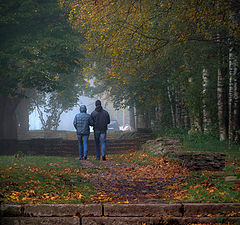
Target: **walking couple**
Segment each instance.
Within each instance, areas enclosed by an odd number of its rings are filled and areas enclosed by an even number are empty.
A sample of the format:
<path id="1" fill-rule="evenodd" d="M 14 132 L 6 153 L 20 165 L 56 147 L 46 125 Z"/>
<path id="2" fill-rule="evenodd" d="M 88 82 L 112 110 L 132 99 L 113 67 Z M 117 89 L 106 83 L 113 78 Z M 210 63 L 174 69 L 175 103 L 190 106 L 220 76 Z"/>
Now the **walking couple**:
<path id="1" fill-rule="evenodd" d="M 90 114 L 87 114 L 87 109 L 85 105 L 81 105 L 80 108 L 80 113 L 76 115 L 74 119 L 73 124 L 76 130 L 78 139 L 79 152 L 80 160 L 84 159 L 86 160 L 87 159 L 88 147 L 88 140 L 90 132 L 90 127 L 88 126 L 93 126 L 95 142 L 96 159 L 100 161 L 100 156 L 101 155 L 102 155 L 102 160 L 106 160 L 106 138 L 107 126 L 110 122 L 110 117 L 108 112 L 102 108 L 100 99 L 95 102 L 96 109 Z M 100 150 L 101 148 L 101 153 L 102 154 L 100 154 Z"/>

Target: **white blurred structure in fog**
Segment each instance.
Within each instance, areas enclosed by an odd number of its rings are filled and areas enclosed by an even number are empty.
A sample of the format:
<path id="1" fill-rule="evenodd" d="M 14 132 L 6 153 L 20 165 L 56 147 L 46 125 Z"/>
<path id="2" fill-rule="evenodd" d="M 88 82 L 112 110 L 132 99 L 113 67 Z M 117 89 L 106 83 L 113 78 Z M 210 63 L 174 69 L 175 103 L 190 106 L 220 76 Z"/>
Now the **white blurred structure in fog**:
<path id="1" fill-rule="evenodd" d="M 37 110 L 36 109 L 30 114 L 29 119 L 29 125 L 30 123 L 29 129 L 32 130 L 40 130 L 42 125 L 41 124 Z"/>
<path id="2" fill-rule="evenodd" d="M 62 113 L 60 120 L 61 120 L 59 125 L 58 130 L 75 131 L 75 129 L 73 125 L 73 121 L 76 114 L 80 112 L 80 105 L 84 104 L 87 108 L 87 113 L 90 114 L 95 108 L 95 102 L 98 98 L 90 98 L 83 96 L 82 95 L 79 99 L 78 104 L 70 110 L 66 112 Z M 129 125 L 129 113 L 127 109 L 123 110 L 115 110 L 111 102 L 107 100 L 105 100 L 99 99 L 102 101 L 102 105 L 104 109 L 105 109 L 109 112 L 111 120 L 117 120 L 119 124 L 121 130 L 122 130 L 126 129 L 127 125 L 128 123 Z M 42 125 L 41 124 L 37 110 L 36 109 L 29 115 L 30 130 L 41 130 Z M 91 130 L 92 132 L 92 127 Z"/>
<path id="3" fill-rule="evenodd" d="M 79 107 L 83 104 L 87 106 L 87 113 L 91 114 L 91 113 L 95 108 L 95 103 L 96 99 L 94 98 L 90 98 L 83 96 L 81 96 L 79 100 L 78 105 L 76 106 L 71 110 L 67 112 L 62 113 L 61 118 L 61 120 L 58 129 L 59 130 L 75 131 L 75 129 L 73 125 L 73 120 L 76 114 L 80 112 Z M 29 115 L 30 130 L 40 130 L 42 126 L 41 124 L 37 110 L 36 109 Z"/>

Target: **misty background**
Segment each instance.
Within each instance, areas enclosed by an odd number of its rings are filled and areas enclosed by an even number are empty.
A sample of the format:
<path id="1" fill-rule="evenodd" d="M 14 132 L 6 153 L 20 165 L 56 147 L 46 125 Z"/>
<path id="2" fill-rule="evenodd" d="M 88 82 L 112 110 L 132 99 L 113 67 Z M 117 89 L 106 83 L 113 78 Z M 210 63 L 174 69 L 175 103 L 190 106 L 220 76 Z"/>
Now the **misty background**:
<path id="1" fill-rule="evenodd" d="M 79 100 L 76 106 L 75 105 L 72 109 L 62 113 L 60 118 L 60 122 L 57 130 L 74 131 L 75 131 L 75 129 L 73 125 L 73 122 L 75 115 L 79 113 L 79 109 L 81 104 L 86 105 L 87 109 L 87 113 L 90 114 L 94 111 L 95 107 L 95 102 L 98 98 L 91 98 L 84 96 L 80 96 Z M 107 110 L 109 112 L 111 121 L 116 120 L 118 121 L 120 127 L 118 128 L 122 129 L 127 125 L 129 125 L 129 114 L 128 109 L 115 110 L 113 107 L 111 102 L 107 101 L 107 102 L 103 100 L 102 102 L 103 108 Z M 41 130 L 42 126 L 41 122 L 39 118 L 39 114 L 36 108 L 35 108 L 31 114 L 29 116 L 29 130 Z M 90 127 L 90 128 L 92 132 L 92 127 Z"/>

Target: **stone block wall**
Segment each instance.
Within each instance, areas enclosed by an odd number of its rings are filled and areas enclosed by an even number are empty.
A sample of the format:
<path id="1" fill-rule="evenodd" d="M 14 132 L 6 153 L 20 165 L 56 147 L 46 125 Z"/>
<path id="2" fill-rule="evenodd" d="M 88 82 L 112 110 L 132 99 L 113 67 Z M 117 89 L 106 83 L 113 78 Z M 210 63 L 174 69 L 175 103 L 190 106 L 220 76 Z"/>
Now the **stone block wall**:
<path id="1" fill-rule="evenodd" d="M 180 139 L 176 138 L 165 138 L 161 137 L 154 140 L 151 140 L 142 145 L 142 149 L 150 151 L 155 154 L 165 155 L 177 161 L 182 165 L 185 166 L 191 170 L 195 171 L 202 170 L 218 171 L 223 169 L 225 166 L 225 161 L 226 155 L 223 153 L 214 152 L 194 151 L 184 151 L 181 147 Z"/>
<path id="2" fill-rule="evenodd" d="M 225 161 L 226 155 L 223 153 L 202 152 L 198 152 L 180 151 L 169 151 L 165 153 L 167 156 L 172 157 L 177 161 L 184 166 L 185 166 L 191 170 L 196 171 L 204 170 L 213 171 L 218 171 L 222 170 L 225 166 Z"/>
<path id="3" fill-rule="evenodd" d="M 22 152 L 26 155 L 38 155 L 57 156 L 61 156 L 78 157 L 78 140 L 66 140 L 59 138 L 57 139 L 42 139 L 20 140 L 0 140 L 0 155 L 13 155 L 18 152 Z M 139 150 L 139 145 L 137 140 L 107 140 L 107 153 L 110 154 L 117 153 L 128 150 L 133 150 L 131 151 Z M 95 155 L 95 144 L 94 140 L 89 140 L 88 144 L 89 148 L 88 149 L 88 155 Z"/>
<path id="4" fill-rule="evenodd" d="M 74 224 L 81 225 L 136 225 L 144 224 L 148 225 L 159 224 L 198 224 L 215 223 L 220 221 L 225 223 L 232 224 L 236 223 L 240 221 L 240 203 L 189 203 L 175 203 L 171 204 L 164 203 L 160 204 L 86 204 L 54 204 L 32 205 L 1 205 L 1 225 L 25 224 L 29 224 L 33 225 L 38 224 L 52 225 L 53 224 L 70 225 Z"/>

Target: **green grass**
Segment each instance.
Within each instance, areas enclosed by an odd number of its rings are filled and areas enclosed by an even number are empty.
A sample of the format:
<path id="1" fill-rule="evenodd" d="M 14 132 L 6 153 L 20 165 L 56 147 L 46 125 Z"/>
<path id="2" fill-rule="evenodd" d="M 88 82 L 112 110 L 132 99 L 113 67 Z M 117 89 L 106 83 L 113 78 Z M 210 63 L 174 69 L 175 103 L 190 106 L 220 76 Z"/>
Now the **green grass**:
<path id="1" fill-rule="evenodd" d="M 235 186 L 231 183 L 228 183 L 224 181 L 224 177 L 223 176 L 219 176 L 213 173 L 197 172 L 192 172 L 187 180 L 187 185 L 185 186 L 185 190 L 187 194 L 187 195 L 186 201 L 197 202 L 239 202 L 240 196 L 239 186 Z"/>
<path id="2" fill-rule="evenodd" d="M 168 137 L 172 137 L 177 138 L 175 137 L 182 139 L 187 135 L 188 130 L 186 129 L 180 128 L 182 129 L 178 128 L 167 128 L 160 130 L 156 130 L 152 132 L 156 135 L 154 136 Z"/>
<path id="3" fill-rule="evenodd" d="M 187 196 L 186 201 L 199 202 L 239 202 L 240 196 L 239 185 L 235 185 L 232 183 L 228 183 L 224 181 L 226 176 L 235 176 L 240 179 L 240 144 L 235 144 L 230 146 L 227 141 L 219 141 L 216 135 L 196 133 L 194 134 L 188 134 L 186 130 L 178 129 L 167 129 L 156 134 L 164 137 L 177 137 L 181 139 L 183 150 L 194 151 L 221 152 L 226 154 L 227 163 L 221 176 L 214 175 L 214 173 L 198 172 L 192 172 L 186 181 L 185 192 L 186 190 Z"/>
<path id="4" fill-rule="evenodd" d="M 16 158 L 13 156 L 0 156 L 0 199 L 2 203 L 17 204 L 23 204 L 27 203 L 31 204 L 42 203 L 87 203 L 95 201 L 93 196 L 98 196 L 93 184 L 87 181 L 87 177 L 93 173 L 104 172 L 104 162 L 94 160 L 94 157 L 89 157 L 89 161 L 94 163 L 98 170 L 89 168 L 85 169 L 82 167 L 81 162 L 75 158 L 65 157 L 43 156 L 27 156 Z M 239 202 L 240 196 L 239 186 L 224 181 L 225 175 L 238 175 L 240 167 L 235 164 L 228 164 L 224 170 L 220 174 L 213 172 L 191 172 L 181 181 L 186 198 L 181 200 L 189 202 Z M 159 161 L 163 161 L 167 165 L 162 165 L 163 167 L 170 166 L 167 170 L 167 174 L 172 173 L 171 160 L 160 158 L 163 156 L 154 155 L 147 151 L 138 151 L 134 152 L 128 152 L 121 154 L 108 155 L 107 160 L 121 161 L 131 164 L 137 164 L 143 167 L 140 171 L 144 172 L 145 166 L 152 165 L 159 165 Z M 137 175 L 141 178 L 141 174 Z"/>
<path id="5" fill-rule="evenodd" d="M 170 128 L 160 131 L 155 131 L 156 136 L 169 137 L 175 137 L 180 138 L 181 141 L 183 145 L 183 149 L 185 150 L 194 151 L 202 151 L 217 152 L 221 152 L 226 153 L 227 157 L 232 161 L 240 162 L 240 144 L 234 144 L 230 146 L 228 142 L 228 141 L 219 141 L 217 135 L 205 134 L 199 133 L 189 134 L 187 133 L 188 129 L 181 129 L 177 128 L 173 129 L 174 128 Z"/>
<path id="6" fill-rule="evenodd" d="M 221 152 L 226 153 L 229 159 L 236 161 L 240 161 L 240 145 L 235 144 L 230 146 L 227 141 L 220 141 L 215 137 L 210 135 L 198 134 L 193 134 L 191 135 L 186 135 L 183 139 L 183 148 L 187 150 L 194 151 L 202 151 L 217 152 Z"/>
<path id="7" fill-rule="evenodd" d="M 15 203 L 66 203 L 64 202 L 73 203 L 81 203 L 90 201 L 91 195 L 95 194 L 94 186 L 85 180 L 85 174 L 92 171 L 82 170 L 79 160 L 73 158 L 42 156 L 27 156 L 16 159 L 14 156 L 0 156 L 0 180 L 1 184 L 0 186 L 1 202 L 14 204 Z"/>

